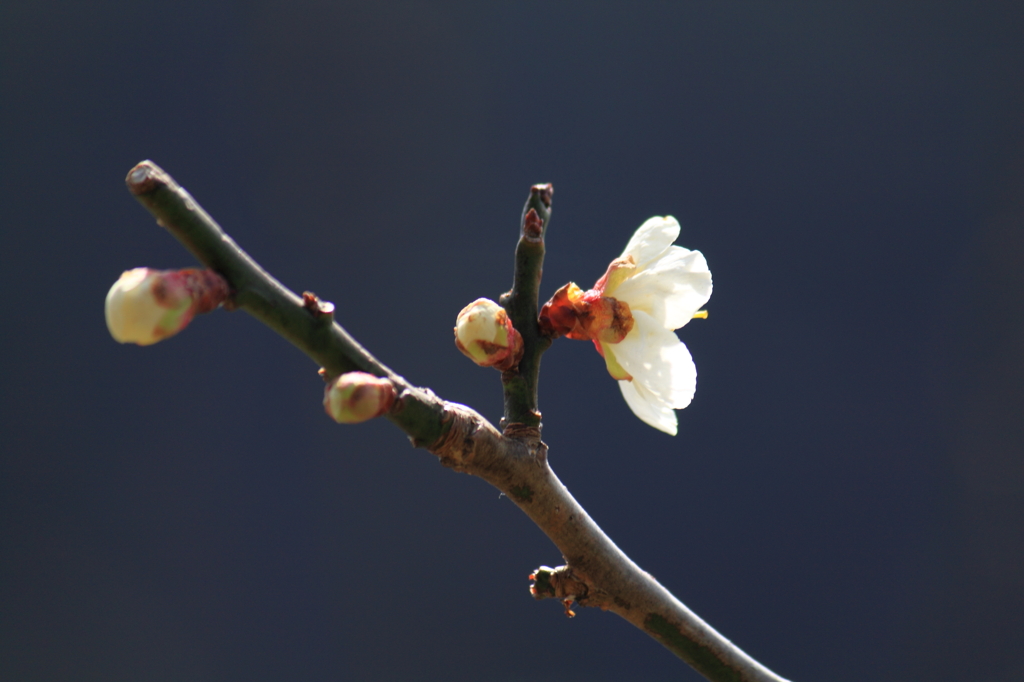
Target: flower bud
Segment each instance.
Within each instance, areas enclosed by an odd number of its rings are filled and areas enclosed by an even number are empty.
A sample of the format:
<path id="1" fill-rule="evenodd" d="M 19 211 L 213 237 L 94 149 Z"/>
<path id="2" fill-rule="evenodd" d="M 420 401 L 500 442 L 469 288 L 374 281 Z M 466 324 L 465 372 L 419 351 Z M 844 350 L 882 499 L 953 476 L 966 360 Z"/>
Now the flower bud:
<path id="1" fill-rule="evenodd" d="M 388 379 L 357 371 L 346 373 L 329 383 L 325 389 L 323 404 L 328 415 L 338 423 L 349 424 L 360 423 L 384 414 L 391 408 L 396 396 L 395 388 Z"/>
<path id="2" fill-rule="evenodd" d="M 175 271 L 160 271 L 147 268 L 137 268 L 123 273 L 108 292 L 105 303 L 106 322 L 112 337 L 120 343 L 135 343 L 139 345 L 150 345 L 177 333 L 187 326 L 195 314 L 212 310 L 228 297 L 228 284 L 218 275 L 210 271 L 191 269 Z"/>
<path id="3" fill-rule="evenodd" d="M 503 371 L 510 369 L 518 364 L 523 352 L 523 344 L 521 336 L 514 328 L 505 310 L 495 302 L 484 298 L 480 298 L 464 308 L 458 315 L 455 331 L 455 342 L 460 351 L 480 366 L 491 366 Z"/>
<path id="4" fill-rule="evenodd" d="M 107 326 L 113 338 L 121 343 L 133 342 L 139 345 L 150 345 L 174 334 L 188 324 L 191 318 L 192 298 L 179 282 L 165 280 L 162 272 L 145 268 L 138 268 L 125 272 L 109 291 L 106 298 L 105 307 Z"/>

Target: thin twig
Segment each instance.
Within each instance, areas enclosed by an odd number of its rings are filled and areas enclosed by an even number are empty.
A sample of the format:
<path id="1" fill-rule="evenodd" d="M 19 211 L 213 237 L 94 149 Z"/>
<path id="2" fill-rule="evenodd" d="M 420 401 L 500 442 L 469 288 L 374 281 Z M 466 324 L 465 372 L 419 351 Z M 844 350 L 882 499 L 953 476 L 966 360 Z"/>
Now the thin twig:
<path id="1" fill-rule="evenodd" d="M 513 288 L 501 297 L 500 302 L 506 309 L 513 324 L 523 339 L 524 349 L 522 358 L 516 367 L 502 374 L 504 394 L 504 417 L 501 424 L 506 430 L 512 429 L 522 434 L 540 438 L 541 415 L 538 409 L 538 382 L 541 355 L 550 347 L 552 340 L 540 334 L 538 323 L 538 307 L 539 289 L 545 251 L 545 237 L 550 218 L 553 189 L 550 184 L 533 185 L 522 214 L 519 242 L 516 249 Z"/>
<path id="2" fill-rule="evenodd" d="M 301 299 L 274 279 L 233 242 L 187 192 L 154 163 L 145 160 L 129 172 L 126 183 L 138 200 L 205 265 L 222 275 L 233 289 L 229 307 L 245 310 L 285 337 L 332 375 L 358 370 L 389 378 L 401 391 L 388 417 L 408 434 L 414 445 L 430 450 L 448 467 L 483 478 L 504 493 L 530 517 L 561 551 L 568 565 L 555 569 L 537 569 L 533 591 L 537 598 L 553 597 L 587 606 L 613 611 L 653 637 L 711 681 L 783 681 L 697 617 L 654 579 L 635 565 L 603 532 L 556 477 L 547 462 L 547 446 L 539 440 L 539 412 L 533 424 L 528 417 L 536 410 L 536 364 L 545 346 L 541 337 L 533 338 L 534 366 L 520 374 L 522 391 L 513 396 L 513 410 L 505 415 L 514 419 L 503 434 L 479 414 L 465 406 L 441 400 L 427 389 L 414 387 L 367 352 L 334 321 L 329 306 L 311 305 L 311 295 Z M 537 236 L 528 200 L 517 259 L 515 292 L 524 298 L 505 302 L 517 327 L 532 318 L 535 328 L 540 263 L 543 257 L 543 232 L 550 214 L 536 210 L 542 232 Z M 551 204 L 536 187 L 529 201 Z M 541 237 L 530 245 L 522 246 L 530 235 Z"/>

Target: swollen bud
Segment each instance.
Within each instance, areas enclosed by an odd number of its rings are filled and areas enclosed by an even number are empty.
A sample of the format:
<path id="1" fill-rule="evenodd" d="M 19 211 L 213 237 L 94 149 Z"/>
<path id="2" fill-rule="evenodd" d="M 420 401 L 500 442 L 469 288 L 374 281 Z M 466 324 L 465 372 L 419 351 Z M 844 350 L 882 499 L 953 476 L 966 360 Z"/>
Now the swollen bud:
<path id="1" fill-rule="evenodd" d="M 521 358 L 523 351 L 523 344 L 521 336 L 514 328 L 506 311 L 495 302 L 485 298 L 480 298 L 464 308 L 458 315 L 455 331 L 455 342 L 460 351 L 480 366 L 491 366 L 503 371 L 516 366 Z"/>
<path id="2" fill-rule="evenodd" d="M 213 310 L 227 298 L 229 290 L 226 282 L 219 275 L 208 270 L 189 269 L 176 271 L 160 271 L 147 268 L 137 268 L 123 273 L 108 292 L 105 303 L 106 322 L 112 337 L 120 343 L 135 343 L 139 345 L 150 345 L 173 335 L 185 328 L 196 314 Z"/>
<path id="3" fill-rule="evenodd" d="M 384 414 L 391 408 L 396 396 L 395 388 L 388 379 L 357 371 L 345 373 L 327 385 L 325 389 L 323 404 L 328 415 L 338 423 L 349 424 L 360 423 Z"/>

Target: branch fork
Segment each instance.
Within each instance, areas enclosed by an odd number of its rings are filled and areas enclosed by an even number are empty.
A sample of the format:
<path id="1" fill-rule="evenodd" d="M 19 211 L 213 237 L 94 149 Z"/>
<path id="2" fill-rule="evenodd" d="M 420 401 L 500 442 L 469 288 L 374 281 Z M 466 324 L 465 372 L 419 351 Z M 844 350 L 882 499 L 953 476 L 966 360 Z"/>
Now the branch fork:
<path id="1" fill-rule="evenodd" d="M 408 435 L 413 445 L 431 451 L 444 466 L 485 479 L 519 506 L 554 543 L 567 563 L 557 568 L 540 567 L 531 576 L 533 597 L 561 599 L 568 616 L 573 602 L 614 612 L 651 636 L 710 680 L 778 681 L 782 680 L 711 628 L 627 557 L 595 523 L 554 474 L 548 462 L 548 449 L 541 439 L 541 414 L 536 400 L 540 358 L 553 341 L 538 326 L 538 296 L 544 256 L 544 237 L 549 224 L 553 189 L 549 183 L 532 187 L 522 214 L 512 289 L 499 299 L 523 341 L 523 355 L 516 366 L 501 372 L 505 408 L 500 430 L 471 408 L 442 400 L 428 389 L 414 386 L 364 349 L 334 319 L 334 307 L 307 291 L 300 298 L 269 275 L 232 240 L 196 201 L 156 164 L 146 160 L 129 171 L 126 182 L 130 191 L 200 262 L 226 279 L 232 294 L 226 307 L 245 310 L 295 345 L 320 366 L 321 376 L 332 379 L 348 372 L 363 372 L 389 380 L 397 395 L 385 415 Z"/>

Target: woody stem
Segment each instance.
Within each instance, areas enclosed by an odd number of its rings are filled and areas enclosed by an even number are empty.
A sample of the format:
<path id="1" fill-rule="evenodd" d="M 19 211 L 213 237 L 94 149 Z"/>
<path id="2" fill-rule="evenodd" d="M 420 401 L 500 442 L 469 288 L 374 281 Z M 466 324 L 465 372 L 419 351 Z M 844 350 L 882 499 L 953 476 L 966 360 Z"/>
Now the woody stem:
<path id="1" fill-rule="evenodd" d="M 523 356 L 517 367 L 502 373 L 504 396 L 504 415 L 502 426 L 508 429 L 511 424 L 536 430 L 538 440 L 541 421 L 537 393 L 541 355 L 551 346 L 551 339 L 541 334 L 538 324 L 539 290 L 545 252 L 544 239 L 550 218 L 553 187 L 549 184 L 539 184 L 532 187 L 522 213 L 520 237 L 515 254 L 514 276 L 512 289 L 501 297 L 501 302 L 523 340 Z"/>

